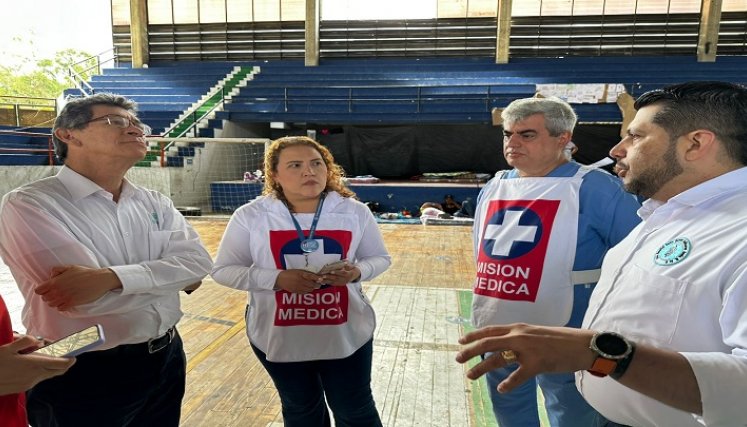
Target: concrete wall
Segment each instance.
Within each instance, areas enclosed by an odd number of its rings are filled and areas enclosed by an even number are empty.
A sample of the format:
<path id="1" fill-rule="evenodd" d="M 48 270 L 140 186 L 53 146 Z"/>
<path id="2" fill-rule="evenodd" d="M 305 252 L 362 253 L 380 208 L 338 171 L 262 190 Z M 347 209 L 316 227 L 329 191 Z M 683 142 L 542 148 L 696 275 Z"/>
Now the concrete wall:
<path id="1" fill-rule="evenodd" d="M 135 167 L 129 171 L 127 177 L 135 183 L 144 187 L 156 190 L 171 197 L 176 207 L 198 207 L 204 212 L 211 212 L 211 196 L 210 184 L 219 181 L 243 182 L 244 172 L 252 172 L 262 168 L 265 147 L 270 131 L 269 124 L 236 124 L 224 122 L 224 128 L 215 139 L 206 138 L 205 147 L 195 147 L 195 157 L 184 157 L 184 167 Z M 53 166 L 9 166 L 0 168 L 0 196 L 24 184 L 43 178 L 55 175 L 60 167 Z M 253 141 L 235 142 L 220 142 L 220 138 L 245 138 Z"/>
<path id="2" fill-rule="evenodd" d="M 0 195 L 4 195 L 14 189 L 26 184 L 37 180 L 55 175 L 61 166 L 5 166 L 0 168 Z M 164 194 L 169 195 L 171 191 L 171 185 L 167 168 L 142 168 L 138 167 L 131 169 L 126 176 L 134 183 L 150 189 L 156 190 Z"/>

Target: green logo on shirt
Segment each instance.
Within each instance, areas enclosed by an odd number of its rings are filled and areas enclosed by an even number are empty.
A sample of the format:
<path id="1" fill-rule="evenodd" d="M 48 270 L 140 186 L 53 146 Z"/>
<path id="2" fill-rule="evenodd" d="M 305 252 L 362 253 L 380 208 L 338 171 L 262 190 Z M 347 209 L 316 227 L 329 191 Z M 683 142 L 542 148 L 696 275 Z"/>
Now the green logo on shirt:
<path id="1" fill-rule="evenodd" d="M 691 242 L 686 238 L 677 238 L 666 243 L 659 248 L 655 256 L 654 262 L 658 265 L 664 266 L 668 266 L 676 264 L 684 260 L 689 254 L 691 250 Z"/>

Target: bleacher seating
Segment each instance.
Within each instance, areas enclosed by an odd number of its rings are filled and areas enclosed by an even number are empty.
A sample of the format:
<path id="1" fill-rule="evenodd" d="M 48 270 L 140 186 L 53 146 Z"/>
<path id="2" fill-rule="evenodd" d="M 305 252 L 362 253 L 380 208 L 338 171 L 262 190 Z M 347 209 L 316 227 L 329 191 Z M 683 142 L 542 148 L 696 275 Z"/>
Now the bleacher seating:
<path id="1" fill-rule="evenodd" d="M 104 75 L 93 77 L 91 84 L 95 91 L 111 91 L 130 97 L 138 102 L 142 118 L 158 132 L 168 128 L 178 116 L 235 66 L 261 66 L 261 71 L 234 95 L 199 134 L 211 137 L 224 120 L 240 122 L 295 122 L 343 124 L 491 123 L 491 109 L 505 106 L 515 99 L 533 96 L 541 84 L 607 83 L 624 85 L 628 93 L 634 96 L 663 85 L 690 80 L 724 80 L 747 84 L 747 57 L 720 57 L 713 63 L 699 62 L 691 56 L 655 57 L 631 57 L 515 58 L 507 64 L 495 64 L 493 58 L 351 59 L 323 59 L 318 67 L 306 67 L 301 60 L 284 60 L 253 62 L 162 62 L 145 69 L 118 68 L 105 70 Z M 622 121 L 620 110 L 614 102 L 593 104 L 573 103 L 581 123 L 618 123 Z M 167 161 L 168 165 L 182 165 L 184 153 L 173 151 Z"/>
<path id="2" fill-rule="evenodd" d="M 155 133 L 162 133 L 188 108 L 229 73 L 235 64 L 224 62 L 189 62 L 155 67 L 145 68 L 134 68 L 124 67 L 104 69 L 102 74 L 93 76 L 89 83 L 95 92 L 110 92 L 123 95 L 137 102 L 141 119 L 152 127 Z M 64 93 L 76 96 L 80 94 L 77 90 L 69 89 Z"/>
<path id="3" fill-rule="evenodd" d="M 248 122 L 293 121 L 333 123 L 420 123 L 425 122 L 448 123 L 490 122 L 492 108 L 505 106 L 514 99 L 533 95 L 538 84 L 608 83 L 625 85 L 627 91 L 634 96 L 663 85 L 690 80 L 723 80 L 746 83 L 747 77 L 743 71 L 747 66 L 747 57 L 719 57 L 715 63 L 700 63 L 692 56 L 671 57 L 579 57 L 557 58 L 517 58 L 506 64 L 495 64 L 491 58 L 370 59 L 344 59 L 322 61 L 318 67 L 304 67 L 302 61 L 270 61 L 261 65 L 262 70 L 217 117 L 222 119 Z M 615 103 L 587 104 L 574 104 L 581 122 L 622 122 L 621 113 Z"/>
<path id="4" fill-rule="evenodd" d="M 249 122 L 291 121 L 338 123 L 413 123 L 430 122 L 449 123 L 490 122 L 490 109 L 504 106 L 514 99 L 533 95 L 537 84 L 606 83 L 622 83 L 633 96 L 662 85 L 689 80 L 723 80 L 746 83 L 747 57 L 719 57 L 715 63 L 698 62 L 691 56 L 667 57 L 607 57 L 517 58 L 506 64 L 495 64 L 492 58 L 356 59 L 324 59 L 318 67 L 307 67 L 299 60 L 244 63 L 222 62 L 162 62 L 145 69 L 119 68 L 105 70 L 103 74 L 92 79 L 91 84 L 96 91 L 112 91 L 134 98 L 139 104 L 143 118 L 157 131 L 163 131 L 179 114 L 236 65 L 261 65 L 261 72 L 216 117 L 222 119 Z M 621 122 L 620 110 L 613 104 L 575 104 L 582 122 Z"/>
<path id="5" fill-rule="evenodd" d="M 179 132 L 171 132 L 172 126 L 183 116 L 191 116 L 186 120 L 181 122 L 177 130 L 181 130 L 191 125 L 195 121 L 191 114 L 184 114 L 192 109 L 222 80 L 233 71 L 236 64 L 227 62 L 181 62 L 172 64 L 163 64 L 154 67 L 133 69 L 128 67 L 104 69 L 103 74 L 94 76 L 89 83 L 95 93 L 110 92 L 126 96 L 138 103 L 139 117 L 152 128 L 155 135 L 168 133 L 173 136 Z M 136 166 L 149 166 L 159 163 L 160 150 L 156 147 L 151 148 L 143 161 L 139 162 Z M 166 165 L 183 165 L 183 159 L 180 155 L 173 158 L 166 158 Z M 202 136 L 212 136 L 214 129 L 203 129 Z M 230 81 L 235 85 L 234 79 L 247 75 L 239 71 Z M 77 90 L 69 89 L 65 94 L 78 95 Z"/>
<path id="6" fill-rule="evenodd" d="M 51 128 L 22 128 L 19 132 L 17 127 L 7 126 L 0 126 L 0 165 L 5 166 L 16 166 L 60 164 L 54 156 L 50 156 L 50 144 L 49 137 L 51 134 Z"/>

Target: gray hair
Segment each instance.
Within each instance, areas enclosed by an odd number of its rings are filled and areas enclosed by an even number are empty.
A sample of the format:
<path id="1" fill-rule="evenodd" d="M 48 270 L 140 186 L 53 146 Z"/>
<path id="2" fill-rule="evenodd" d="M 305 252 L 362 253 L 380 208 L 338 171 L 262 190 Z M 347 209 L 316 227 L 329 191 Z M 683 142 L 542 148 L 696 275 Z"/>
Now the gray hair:
<path id="1" fill-rule="evenodd" d="M 52 131 L 54 148 L 56 157 L 62 162 L 66 160 L 68 147 L 66 143 L 58 139 L 54 132 L 58 129 L 81 129 L 85 128 L 93 117 L 93 107 L 97 105 L 104 105 L 116 107 L 120 107 L 135 115 L 137 111 L 137 104 L 133 101 L 122 96 L 110 93 L 99 93 L 85 97 L 73 99 L 67 102 L 62 110 L 56 118 Z"/>
<path id="2" fill-rule="evenodd" d="M 564 132 L 573 132 L 577 119 L 577 115 L 568 103 L 556 97 L 550 97 L 546 98 L 529 98 L 519 99 L 512 102 L 502 111 L 501 116 L 504 123 L 513 123 L 524 120 L 535 114 L 542 114 L 545 119 L 545 125 L 548 131 L 551 136 L 558 136 Z"/>

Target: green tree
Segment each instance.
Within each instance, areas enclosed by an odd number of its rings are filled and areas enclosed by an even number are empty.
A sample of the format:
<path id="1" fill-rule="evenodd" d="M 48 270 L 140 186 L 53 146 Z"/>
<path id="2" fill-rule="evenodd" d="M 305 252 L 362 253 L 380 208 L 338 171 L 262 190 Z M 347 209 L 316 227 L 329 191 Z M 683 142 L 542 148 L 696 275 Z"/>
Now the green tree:
<path id="1" fill-rule="evenodd" d="M 82 80 L 88 81 L 93 73 L 98 72 L 96 58 L 85 52 L 72 49 L 65 49 L 56 53 L 53 58 L 32 59 L 24 58 L 12 65 L 0 65 L 0 99 L 4 96 L 14 96 L 48 98 L 57 98 L 66 89 L 74 86 L 73 81 L 70 77 L 69 70 L 71 66 Z"/>

